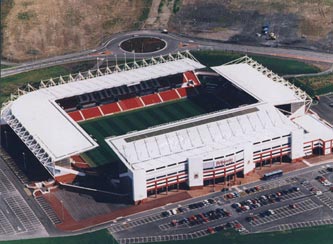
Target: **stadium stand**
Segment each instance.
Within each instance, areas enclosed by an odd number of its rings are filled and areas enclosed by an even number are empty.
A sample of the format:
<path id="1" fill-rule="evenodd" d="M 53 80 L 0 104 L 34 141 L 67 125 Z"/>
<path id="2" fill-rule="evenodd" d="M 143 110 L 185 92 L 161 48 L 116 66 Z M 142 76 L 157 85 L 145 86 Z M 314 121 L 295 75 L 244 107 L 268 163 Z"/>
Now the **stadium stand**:
<path id="1" fill-rule="evenodd" d="M 142 103 L 139 98 L 135 97 L 136 98 L 131 98 L 119 101 L 118 103 L 119 105 L 122 109 L 123 110 L 129 110 L 142 107 L 145 105 L 143 104 Z"/>
<path id="2" fill-rule="evenodd" d="M 193 81 L 193 85 L 196 86 L 200 85 L 200 82 L 199 81 L 193 72 L 189 71 L 187 72 L 186 73 L 185 71 L 184 76 L 187 82 L 189 81 Z"/>
<path id="3" fill-rule="evenodd" d="M 134 109 L 149 105 L 165 102 L 196 95 L 198 94 L 193 87 L 201 85 L 201 84 L 196 76 L 193 72 L 186 72 L 143 81 L 137 84 L 129 86 L 124 85 L 71 97 L 62 99 L 55 101 L 76 121 L 80 121 L 95 118 L 104 115 L 108 115 L 126 110 Z M 188 84 L 188 80 L 193 80 L 193 84 Z M 81 113 L 80 113 L 75 110 L 81 110 Z"/>
<path id="4" fill-rule="evenodd" d="M 101 105 L 100 107 L 102 111 L 104 114 L 105 115 L 116 113 L 121 111 L 120 107 L 119 107 L 118 103 L 111 103 L 109 104 Z"/>
<path id="5" fill-rule="evenodd" d="M 179 99 L 179 97 L 175 90 L 168 90 L 166 91 L 160 92 L 159 94 L 160 96 L 164 102 L 174 100 Z"/>
<path id="6" fill-rule="evenodd" d="M 151 94 L 149 95 L 148 95 L 141 97 L 142 100 L 146 106 L 149 105 L 157 104 L 158 103 L 162 102 L 160 98 L 157 94 Z"/>
<path id="7" fill-rule="evenodd" d="M 92 108 L 82 109 L 81 111 L 85 119 L 90 119 L 102 116 L 102 115 L 98 107 L 94 107 Z"/>
<path id="8" fill-rule="evenodd" d="M 61 103 L 62 104 L 58 103 L 65 111 L 73 111 L 77 109 L 78 102 L 77 97 L 71 97 L 63 99 L 62 99 Z"/>
<path id="9" fill-rule="evenodd" d="M 78 122 L 84 120 L 84 119 L 81 114 L 80 111 L 72 111 L 74 112 L 69 112 L 68 114 L 73 120 Z"/>
<path id="10" fill-rule="evenodd" d="M 176 89 L 178 94 L 179 94 L 180 97 L 186 97 L 187 95 L 187 90 L 189 89 L 185 88 L 180 88 Z"/>

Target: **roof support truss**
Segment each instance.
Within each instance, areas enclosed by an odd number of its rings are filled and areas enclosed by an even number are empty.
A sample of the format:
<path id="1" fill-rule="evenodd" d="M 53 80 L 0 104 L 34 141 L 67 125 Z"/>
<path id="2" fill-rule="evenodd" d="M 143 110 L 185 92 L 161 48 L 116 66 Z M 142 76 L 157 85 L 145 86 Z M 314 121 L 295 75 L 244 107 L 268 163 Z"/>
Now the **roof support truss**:
<path id="1" fill-rule="evenodd" d="M 116 64 L 115 66 L 111 67 L 108 66 L 104 68 L 98 68 L 95 70 L 88 70 L 88 71 L 72 75 L 72 74 L 67 75 L 40 81 L 39 87 L 37 88 L 31 85 L 32 84 L 27 84 L 25 88 L 17 90 L 17 93 L 11 96 L 9 101 L 3 103 L 3 107 L 16 99 L 20 96 L 35 90 L 68 83 L 77 81 L 106 75 L 116 72 L 120 72 L 133 69 L 154 65 L 160 63 L 164 63 L 187 58 L 191 59 L 197 62 L 199 61 L 188 51 L 183 52 L 178 52 L 175 54 L 169 54 L 165 56 L 161 56 L 153 57 L 147 60 L 143 59 L 139 61 L 134 61 L 130 63 L 125 63 L 121 65 Z"/>
<path id="2" fill-rule="evenodd" d="M 49 172 L 50 174 L 54 176 L 56 172 L 55 171 L 55 162 L 53 162 L 51 157 L 49 155 L 38 143 L 33 137 L 22 125 L 13 115 L 10 114 L 3 117 L 6 122 L 13 130 L 25 144 L 29 149 L 36 157 Z"/>
<path id="3" fill-rule="evenodd" d="M 245 63 L 249 65 L 253 68 L 260 72 L 264 75 L 276 82 L 280 83 L 292 90 L 295 94 L 297 96 L 304 101 L 304 103 L 306 107 L 306 111 L 309 109 L 312 103 L 312 98 L 304 91 L 297 87 L 293 84 L 276 74 L 248 56 L 244 56 L 242 57 L 232 61 L 225 64 L 223 65 L 237 64 L 241 63 Z"/>

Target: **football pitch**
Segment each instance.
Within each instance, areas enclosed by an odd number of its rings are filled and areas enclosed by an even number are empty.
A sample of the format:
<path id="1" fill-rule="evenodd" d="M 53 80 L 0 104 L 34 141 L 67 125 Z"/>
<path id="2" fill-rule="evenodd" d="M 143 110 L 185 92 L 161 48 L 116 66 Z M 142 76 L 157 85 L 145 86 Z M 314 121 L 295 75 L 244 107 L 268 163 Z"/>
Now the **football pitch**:
<path id="1" fill-rule="evenodd" d="M 132 131 L 145 129 L 154 126 L 188 118 L 199 115 L 219 110 L 226 108 L 223 102 L 219 101 L 219 99 L 211 94 L 201 94 L 197 96 L 164 103 L 126 112 L 87 121 L 80 123 L 81 127 L 89 134 L 95 138 L 100 146 L 82 155 L 90 164 L 93 167 L 97 167 L 116 163 L 119 159 L 105 141 L 106 137 L 122 135 Z"/>

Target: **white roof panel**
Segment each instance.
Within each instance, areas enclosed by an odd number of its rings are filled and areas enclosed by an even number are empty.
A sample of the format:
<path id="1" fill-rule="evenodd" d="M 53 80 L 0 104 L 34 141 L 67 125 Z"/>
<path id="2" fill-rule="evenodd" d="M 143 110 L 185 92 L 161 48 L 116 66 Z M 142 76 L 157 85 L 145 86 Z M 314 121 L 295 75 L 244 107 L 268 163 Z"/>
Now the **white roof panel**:
<path id="1" fill-rule="evenodd" d="M 126 71 L 118 72 L 89 79 L 75 81 L 68 83 L 46 88 L 31 92 L 21 96 L 1 111 L 3 115 L 13 115 L 34 138 L 38 143 L 50 156 L 53 161 L 57 161 L 68 157 L 91 149 L 98 146 L 96 142 L 74 121 L 55 103 L 56 100 L 68 97 L 79 95 L 117 86 L 135 84 L 141 81 L 165 76 L 180 73 L 187 71 L 203 68 L 203 65 L 189 58 L 183 58 L 175 60 Z M 144 144 L 137 143 L 134 145 L 128 145 L 120 151 L 132 160 L 137 160 L 138 156 L 145 160 L 150 158 L 149 154 Z M 158 149 L 157 144 L 152 150 L 156 151 Z M 137 154 L 131 154 L 135 150 Z"/>
<path id="2" fill-rule="evenodd" d="M 172 124 L 164 125 L 137 132 L 133 132 L 122 136 L 107 138 L 106 141 L 109 145 L 129 167 L 139 167 L 147 169 L 156 168 L 170 164 L 187 160 L 189 157 L 198 156 L 213 157 L 213 155 L 217 155 L 228 148 L 237 148 L 248 142 L 256 142 L 287 134 L 298 128 L 295 124 L 290 121 L 287 117 L 282 115 L 280 111 L 271 105 L 267 104 L 256 104 L 227 111 L 223 111 L 205 115 L 177 122 Z M 136 143 L 135 144 L 146 144 L 146 147 L 136 148 L 137 152 L 132 151 L 131 154 L 141 153 L 147 155 L 149 150 L 149 157 L 140 157 L 135 160 L 129 160 L 129 158 L 123 158 L 119 153 L 122 147 Z M 282 118 L 273 124 L 269 119 L 270 116 Z M 171 150 L 166 149 L 155 152 L 152 151 L 168 146 Z M 246 130 L 242 130 L 241 126 L 246 126 Z M 234 117 L 230 117 L 229 113 L 233 113 Z M 165 133 L 166 129 L 170 132 Z M 262 122 L 266 125 L 264 128 Z M 161 143 L 158 147 L 155 145 Z"/>
<path id="3" fill-rule="evenodd" d="M 259 100 L 276 105 L 289 103 L 293 102 L 302 101 L 302 99 L 296 95 L 294 91 L 288 87 L 280 83 L 274 81 L 248 64 L 246 63 L 241 63 L 235 64 L 216 66 L 211 68 L 221 75 L 237 86 L 241 88 Z"/>
<path id="4" fill-rule="evenodd" d="M 294 122 L 303 128 L 306 132 L 304 135 L 305 139 L 305 141 L 310 141 L 320 139 L 324 140 L 329 140 L 333 138 L 333 128 L 326 124 L 317 117 L 315 115 L 307 114 L 293 119 Z"/>
<path id="5" fill-rule="evenodd" d="M 43 149 L 48 152 L 49 156 L 54 159 L 59 160 L 66 158 L 72 155 L 77 154 L 95 147 L 97 145 L 95 141 L 89 137 L 89 135 L 83 130 L 54 102 L 48 101 L 48 94 L 39 93 L 37 97 L 34 93 L 30 93 L 22 96 L 13 103 L 11 107 L 11 112 L 20 122 L 23 126 L 34 138 Z"/>

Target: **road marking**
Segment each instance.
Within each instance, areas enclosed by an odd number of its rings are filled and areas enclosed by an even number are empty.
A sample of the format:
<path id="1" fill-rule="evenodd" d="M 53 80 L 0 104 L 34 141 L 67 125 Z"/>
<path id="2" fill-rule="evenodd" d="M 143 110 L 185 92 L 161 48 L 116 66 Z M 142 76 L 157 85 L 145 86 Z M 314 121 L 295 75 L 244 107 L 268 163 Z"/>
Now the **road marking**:
<path id="1" fill-rule="evenodd" d="M 304 159 L 301 161 L 307 165 L 307 166 L 311 167 L 313 165 L 306 160 Z"/>

